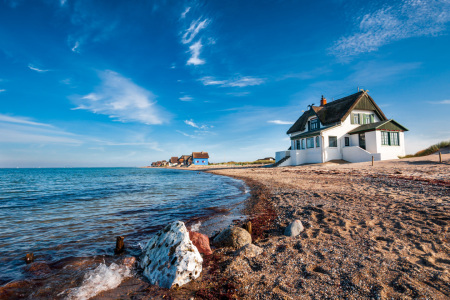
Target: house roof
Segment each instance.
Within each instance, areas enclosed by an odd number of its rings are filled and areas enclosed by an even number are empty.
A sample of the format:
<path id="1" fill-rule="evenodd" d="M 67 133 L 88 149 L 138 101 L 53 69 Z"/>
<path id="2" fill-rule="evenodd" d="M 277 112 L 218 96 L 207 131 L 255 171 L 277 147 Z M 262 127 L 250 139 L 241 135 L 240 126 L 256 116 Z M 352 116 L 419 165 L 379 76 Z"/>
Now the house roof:
<path id="1" fill-rule="evenodd" d="M 324 131 L 333 126 L 326 126 L 328 127 L 323 127 L 319 129 L 311 131 L 309 131 L 293 136 L 290 137 L 291 140 L 296 140 L 300 138 L 306 138 L 315 136 L 319 135 L 322 131 Z"/>
<path id="2" fill-rule="evenodd" d="M 194 152 L 193 151 L 192 156 L 194 159 L 200 158 L 198 159 L 205 159 L 209 158 L 208 152 Z"/>
<path id="3" fill-rule="evenodd" d="M 178 163 L 178 157 L 171 157 L 170 160 L 170 162 L 174 164 L 174 163 Z"/>
<path id="4" fill-rule="evenodd" d="M 392 119 L 388 120 L 387 120 L 374 123 L 366 124 L 360 126 L 356 128 L 349 132 L 347 133 L 349 134 L 353 134 L 360 133 L 377 130 L 401 131 L 409 131 L 408 129 Z"/>
<path id="5" fill-rule="evenodd" d="M 376 113 L 380 120 L 387 120 L 385 115 L 366 91 L 362 90 L 356 93 L 334 101 L 330 102 L 323 106 L 311 106 L 310 110 L 306 111 L 300 117 L 287 132 L 287 134 L 305 130 L 308 118 L 315 115 L 319 118 L 320 122 L 325 126 L 344 121 L 353 109 L 372 110 Z"/>

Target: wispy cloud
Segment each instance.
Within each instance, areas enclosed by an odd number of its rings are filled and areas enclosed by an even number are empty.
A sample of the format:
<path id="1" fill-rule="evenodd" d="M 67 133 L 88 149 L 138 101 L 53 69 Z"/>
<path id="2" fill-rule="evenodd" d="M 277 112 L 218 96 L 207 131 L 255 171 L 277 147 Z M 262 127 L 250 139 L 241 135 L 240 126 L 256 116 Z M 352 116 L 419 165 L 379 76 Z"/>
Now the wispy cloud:
<path id="1" fill-rule="evenodd" d="M 190 96 L 186 96 L 188 95 L 181 97 L 178 99 L 185 102 L 189 102 L 193 100 L 194 99 Z"/>
<path id="2" fill-rule="evenodd" d="M 181 17 L 183 20 L 185 18 L 187 13 L 191 10 L 191 7 L 188 7 L 182 12 Z"/>
<path id="3" fill-rule="evenodd" d="M 80 43 L 77 39 L 74 43 L 72 48 L 71 49 L 72 52 L 79 53 L 80 51 L 79 46 L 80 48 Z"/>
<path id="4" fill-rule="evenodd" d="M 29 118 L 18 116 L 11 116 L 0 114 L 0 142 L 5 143 L 28 144 L 62 144 L 79 145 L 83 143 L 76 135 L 60 130 L 49 124 L 31 121 Z"/>
<path id="5" fill-rule="evenodd" d="M 290 121 L 274 120 L 270 120 L 266 122 L 279 125 L 287 125 L 292 124 L 294 123 Z"/>
<path id="6" fill-rule="evenodd" d="M 111 118 L 123 122 L 138 122 L 146 124 L 161 124 L 165 122 L 168 117 L 164 111 L 156 105 L 155 96 L 149 91 L 137 85 L 130 80 L 113 71 L 106 71 L 99 73 L 103 83 L 96 89 L 96 91 L 78 99 L 77 100 L 79 106 L 74 109 L 84 109 L 99 114 L 107 115 Z"/>
<path id="7" fill-rule="evenodd" d="M 47 72 L 50 70 L 41 69 L 31 64 L 30 65 L 29 63 L 28 68 L 31 70 L 41 73 Z"/>
<path id="8" fill-rule="evenodd" d="M 188 29 L 187 28 L 185 32 L 183 35 L 181 40 L 183 44 L 187 44 L 191 43 L 198 33 L 208 25 L 209 21 L 208 19 L 205 19 L 201 21 L 198 19 L 194 21 L 193 21 Z"/>
<path id="9" fill-rule="evenodd" d="M 202 47 L 201 41 L 199 39 L 199 41 L 193 44 L 189 47 L 189 50 L 191 54 L 191 56 L 187 62 L 187 65 L 201 65 L 205 63 L 205 60 L 199 58 Z"/>
<path id="10" fill-rule="evenodd" d="M 201 125 L 197 124 L 191 119 L 192 120 L 187 120 L 183 121 L 186 122 L 184 123 L 192 127 L 203 130 L 207 130 L 211 128 L 213 128 L 213 126 Z"/>
<path id="11" fill-rule="evenodd" d="M 342 57 L 351 56 L 359 54 L 378 50 L 382 46 L 400 40 L 413 37 L 426 36 L 434 36 L 439 34 L 446 30 L 446 25 L 450 20 L 450 2 L 443 0 L 428 1 L 416 0 L 404 0 L 400 4 L 384 7 L 369 13 L 355 20 L 357 24 L 357 29 L 354 33 L 343 37 L 336 41 L 333 46 L 329 49 L 332 54 Z"/>
<path id="12" fill-rule="evenodd" d="M 222 87 L 239 87 L 254 86 L 263 84 L 265 82 L 264 78 L 253 77 L 247 76 L 243 77 L 239 77 L 227 80 L 218 80 L 213 77 L 209 76 L 207 76 L 200 79 L 200 81 L 205 85 L 218 85 Z"/>
<path id="13" fill-rule="evenodd" d="M 436 104 L 450 104 L 450 100 L 444 100 L 440 101 L 430 101 L 427 103 Z"/>
<path id="14" fill-rule="evenodd" d="M 34 126 L 48 127 L 52 127 L 52 125 L 31 121 L 30 118 L 22 117 L 17 117 L 0 114 L 0 122 L 9 123 L 22 124 Z"/>
<path id="15" fill-rule="evenodd" d="M 187 137 L 193 138 L 197 138 L 196 137 L 195 135 L 191 135 L 182 131 L 178 130 L 175 131 Z"/>
<path id="16" fill-rule="evenodd" d="M 7 90 L 5 89 L 0 89 L 0 93 L 5 92 Z"/>

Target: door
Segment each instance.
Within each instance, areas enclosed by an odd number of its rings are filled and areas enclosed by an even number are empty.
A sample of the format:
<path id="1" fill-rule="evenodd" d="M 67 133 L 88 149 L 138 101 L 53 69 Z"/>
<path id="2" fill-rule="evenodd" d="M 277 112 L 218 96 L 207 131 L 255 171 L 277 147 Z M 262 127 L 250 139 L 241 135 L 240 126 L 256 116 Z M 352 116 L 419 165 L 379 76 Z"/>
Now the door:
<path id="1" fill-rule="evenodd" d="M 365 137 L 365 133 L 360 133 L 359 136 L 359 147 L 360 147 L 365 150 L 366 150 L 366 144 Z"/>

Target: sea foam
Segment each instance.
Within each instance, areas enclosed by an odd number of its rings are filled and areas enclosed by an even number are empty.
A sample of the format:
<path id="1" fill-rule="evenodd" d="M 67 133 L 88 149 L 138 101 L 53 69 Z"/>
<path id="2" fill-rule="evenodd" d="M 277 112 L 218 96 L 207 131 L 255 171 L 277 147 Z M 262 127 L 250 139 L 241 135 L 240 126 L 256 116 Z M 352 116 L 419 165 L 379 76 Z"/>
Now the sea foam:
<path id="1" fill-rule="evenodd" d="M 109 266 L 102 263 L 94 270 L 90 271 L 86 274 L 82 284 L 80 287 L 72 289 L 71 290 L 67 298 L 71 300 L 84 300 L 93 297 L 99 293 L 107 290 L 115 288 L 120 285 L 123 279 L 131 277 L 131 270 L 126 266 L 113 263 Z"/>

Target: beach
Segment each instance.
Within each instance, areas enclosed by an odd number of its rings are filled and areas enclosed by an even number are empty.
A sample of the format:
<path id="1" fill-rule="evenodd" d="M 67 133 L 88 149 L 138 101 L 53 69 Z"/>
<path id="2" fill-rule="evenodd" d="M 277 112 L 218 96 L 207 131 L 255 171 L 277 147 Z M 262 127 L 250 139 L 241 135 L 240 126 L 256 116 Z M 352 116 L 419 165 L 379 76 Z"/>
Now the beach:
<path id="1" fill-rule="evenodd" d="M 445 154 L 440 164 L 438 155 L 416 158 L 371 163 L 343 164 L 327 163 L 323 164 L 280 168 L 222 167 L 197 168 L 211 173 L 230 176 L 244 180 L 252 189 L 252 197 L 249 201 L 249 218 L 255 220 L 254 231 L 260 223 L 264 227 L 262 232 L 258 232 L 253 243 L 263 249 L 263 253 L 253 258 L 237 257 L 233 249 L 217 249 L 210 259 L 205 261 L 202 277 L 176 290 L 164 290 L 150 287 L 151 298 L 144 293 L 134 294 L 145 299 L 156 298 L 177 298 L 282 299 L 322 299 L 326 298 L 371 299 L 409 299 L 413 298 L 446 299 L 450 296 L 450 248 L 449 244 L 450 196 L 450 154 Z M 296 237 L 283 236 L 284 228 L 295 219 L 301 220 L 306 230 Z"/>
<path id="2" fill-rule="evenodd" d="M 230 248 L 213 249 L 213 255 L 204 256 L 203 271 L 199 278 L 179 288 L 165 289 L 150 285 L 140 276 L 126 277 L 118 287 L 98 294 L 93 299 L 313 299 L 335 298 L 362 299 L 407 299 L 412 298 L 447 299 L 450 295 L 450 238 L 449 234 L 450 212 L 450 154 L 444 154 L 440 164 L 438 155 L 416 158 L 377 162 L 372 167 L 371 162 L 353 164 L 331 163 L 290 167 L 271 168 L 265 167 L 228 167 L 224 166 L 192 167 L 186 169 L 228 176 L 244 180 L 251 189 L 251 197 L 246 201 L 244 210 L 253 227 L 252 242 L 264 251 L 255 257 L 237 256 L 235 250 Z M 284 229 L 295 219 L 301 220 L 305 229 L 298 237 L 283 236 Z M 242 220 L 235 220 L 238 226 L 242 226 Z"/>

